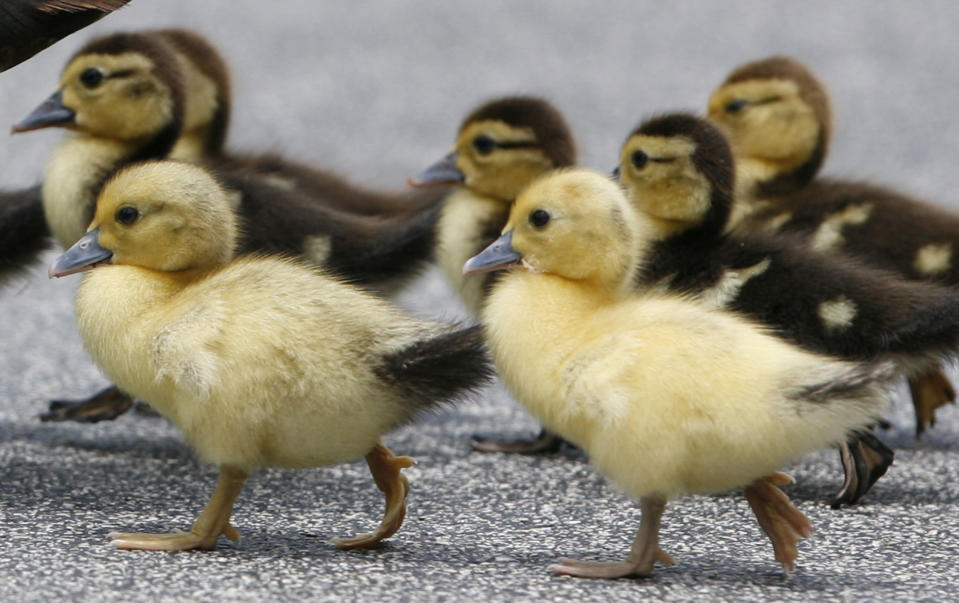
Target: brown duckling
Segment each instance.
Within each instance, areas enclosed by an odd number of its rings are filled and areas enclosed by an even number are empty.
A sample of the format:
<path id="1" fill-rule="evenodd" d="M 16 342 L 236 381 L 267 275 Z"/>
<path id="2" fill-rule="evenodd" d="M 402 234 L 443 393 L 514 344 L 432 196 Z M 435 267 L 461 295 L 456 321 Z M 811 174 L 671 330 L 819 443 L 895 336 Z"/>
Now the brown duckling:
<path id="1" fill-rule="evenodd" d="M 55 126 L 71 130 L 52 155 L 43 185 L 43 204 L 47 225 L 60 245 L 67 248 L 82 236 L 92 215 L 96 194 L 104 181 L 120 167 L 142 159 L 169 157 L 191 116 L 188 83 L 198 81 L 205 68 L 195 67 L 193 76 L 184 75 L 184 60 L 178 51 L 199 44 L 186 33 L 170 30 L 140 34 L 115 34 L 93 40 L 73 56 L 63 73 L 58 91 L 14 128 L 17 132 Z M 293 187 L 269 174 L 259 165 L 219 153 L 208 161 L 231 191 L 243 222 L 240 250 L 278 252 L 301 256 L 343 278 L 376 292 L 395 291 L 417 276 L 432 256 L 434 224 L 439 211 L 438 198 L 414 211 L 370 215 L 338 209 L 312 187 Z M 75 419 L 93 421 L 113 418 L 130 407 L 132 400 L 110 388 L 79 404 L 55 400 L 44 420 Z M 192 111 L 197 124 L 205 114 L 213 125 L 226 120 L 220 108 L 228 114 L 228 94 L 218 94 L 216 107 Z M 209 100 L 209 87 L 222 86 L 223 78 L 210 77 L 196 92 Z M 212 142 L 223 137 L 216 127 L 206 129 Z"/>
<path id="2" fill-rule="evenodd" d="M 875 184 L 816 177 L 827 152 L 831 126 L 827 89 L 799 62 L 786 57 L 774 57 L 739 66 L 710 97 L 709 118 L 726 132 L 739 164 L 748 218 L 742 228 L 798 237 L 819 252 L 846 254 L 910 280 L 926 280 L 953 287 L 959 285 L 959 262 L 954 261 L 955 250 L 959 248 L 959 214 Z M 955 400 L 955 389 L 938 365 L 908 380 L 915 408 L 917 437 L 935 421 L 935 408 Z"/>
<path id="3" fill-rule="evenodd" d="M 129 0 L 6 0 L 0 4 L 0 73 L 18 64 L 63 38 L 87 26 L 113 11 L 126 5 Z"/>
<path id="4" fill-rule="evenodd" d="M 387 502 L 383 522 L 374 533 L 333 541 L 341 548 L 368 547 L 392 535 L 402 524 L 408 485 L 400 470 L 413 462 L 408 457 L 395 457 L 379 440 L 383 434 L 409 421 L 414 415 L 484 384 L 491 375 L 480 327 L 457 329 L 450 325 L 412 318 L 382 299 L 298 260 L 259 255 L 233 259 L 240 226 L 229 193 L 208 171 L 191 164 L 168 161 L 136 164 L 118 172 L 102 189 L 89 231 L 51 266 L 51 277 L 88 271 L 78 291 L 76 311 L 81 335 L 97 363 L 122 389 L 144 399 L 178 426 L 202 459 L 221 467 L 217 490 L 190 532 L 169 534 L 112 534 L 114 545 L 122 549 L 179 550 L 214 547 L 221 534 L 236 541 L 239 532 L 230 524 L 231 509 L 247 476 L 259 466 L 304 468 L 341 463 L 364 457 Z"/>
<path id="5" fill-rule="evenodd" d="M 437 226 L 437 259 L 451 285 L 470 312 L 477 317 L 499 273 L 468 275 L 462 273 L 462 264 L 496 239 L 506 222 L 512 201 L 535 178 L 553 169 L 575 165 L 576 156 L 575 144 L 570 130 L 560 112 L 544 99 L 526 96 L 496 98 L 475 108 L 460 125 L 454 146 L 450 153 L 408 181 L 414 187 L 456 184 L 445 202 Z M 563 441 L 544 430 L 536 439 L 505 442 L 479 437 L 473 439 L 472 446 L 480 451 L 533 453 L 557 451 Z"/>
<path id="6" fill-rule="evenodd" d="M 851 258 L 824 256 L 784 237 L 773 238 L 759 233 L 728 232 L 727 221 L 733 204 L 734 162 L 730 147 L 721 132 L 707 121 L 689 114 L 677 113 L 652 118 L 639 125 L 623 145 L 618 172 L 631 203 L 645 215 L 655 234 L 640 251 L 645 258 L 639 278 L 640 288 L 657 285 L 672 293 L 692 296 L 710 305 L 733 310 L 771 329 L 774 334 L 808 350 L 848 360 L 867 361 L 882 357 L 894 361 L 901 374 L 910 377 L 923 374 L 959 350 L 959 293 L 941 286 L 898 278 L 894 273 L 873 268 Z M 847 479 L 832 505 L 857 502 L 891 464 L 894 453 L 869 432 L 852 433 L 840 452 Z"/>
<path id="7" fill-rule="evenodd" d="M 884 363 L 866 364 L 843 361 L 802 350 L 733 312 L 711 308 L 676 293 L 636 290 L 635 275 L 644 259 L 640 240 L 653 236 L 656 229 L 634 210 L 617 185 L 600 174 L 583 170 L 559 170 L 536 181 L 516 200 L 501 238 L 464 265 L 467 272 L 510 268 L 491 293 L 482 317 L 497 371 L 518 399 L 551 430 L 583 448 L 596 468 L 641 504 L 643 517 L 630 554 L 623 562 L 599 562 L 562 559 L 552 568 L 556 573 L 591 578 L 650 576 L 655 562 L 674 563 L 658 542 L 660 520 L 668 500 L 687 494 L 720 492 L 741 487 L 762 528 L 772 540 L 775 556 L 787 572 L 793 568 L 799 539 L 811 535 L 811 523 L 776 486 L 790 480 L 777 469 L 808 452 L 843 441 L 848 432 L 864 428 L 884 409 L 883 380 L 887 369 Z"/>

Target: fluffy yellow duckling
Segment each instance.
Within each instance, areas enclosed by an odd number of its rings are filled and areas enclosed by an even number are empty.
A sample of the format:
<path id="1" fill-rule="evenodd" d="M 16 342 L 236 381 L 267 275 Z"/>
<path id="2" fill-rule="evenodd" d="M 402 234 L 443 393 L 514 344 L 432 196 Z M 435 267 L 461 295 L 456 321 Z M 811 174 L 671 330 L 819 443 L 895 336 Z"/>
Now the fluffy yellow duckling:
<path id="1" fill-rule="evenodd" d="M 773 337 L 738 315 L 692 303 L 680 295 L 632 291 L 642 239 L 652 235 L 652 227 L 637 214 L 616 184 L 594 171 L 560 171 L 534 182 L 515 202 L 502 237 L 463 267 L 467 273 L 518 265 L 497 283 L 484 310 L 483 320 L 496 367 L 511 391 L 546 427 L 583 448 L 598 469 L 629 494 L 640 500 L 643 518 L 630 555 L 624 562 L 600 563 L 564 559 L 554 568 L 557 573 L 598 579 L 650 574 L 655 561 L 672 562 L 658 545 L 659 522 L 667 500 L 683 494 L 704 494 L 744 487 L 746 497 L 774 546 L 776 557 L 788 572 L 794 566 L 797 539 L 810 535 L 810 523 L 775 485 L 789 480 L 776 469 L 810 451 L 842 442 L 849 430 L 867 426 L 884 407 L 884 394 L 876 378 L 888 376 L 889 367 L 839 361 L 807 352 Z"/>
<path id="2" fill-rule="evenodd" d="M 448 325 L 410 318 L 383 300 L 291 259 L 255 256 L 230 261 L 237 239 L 237 223 L 226 192 L 207 171 L 187 163 L 149 162 L 123 169 L 103 188 L 89 232 L 51 266 L 52 277 L 90 269 L 78 290 L 77 323 L 89 351 L 102 369 L 122 389 L 147 401 L 179 427 L 201 458 L 222 468 L 217 490 L 190 532 L 183 534 L 115 534 L 114 545 L 127 549 L 176 550 L 213 547 L 220 534 L 235 539 L 239 535 L 229 523 L 232 506 L 249 472 L 260 466 L 301 468 L 345 462 L 365 456 L 378 487 L 386 493 L 387 507 L 383 522 L 374 533 L 336 541 L 343 548 L 371 545 L 393 534 L 403 521 L 407 483 L 400 471 L 411 459 L 393 456 L 378 440 L 382 434 L 408 421 L 416 413 L 482 384 L 490 375 L 479 327 L 457 330 Z"/>

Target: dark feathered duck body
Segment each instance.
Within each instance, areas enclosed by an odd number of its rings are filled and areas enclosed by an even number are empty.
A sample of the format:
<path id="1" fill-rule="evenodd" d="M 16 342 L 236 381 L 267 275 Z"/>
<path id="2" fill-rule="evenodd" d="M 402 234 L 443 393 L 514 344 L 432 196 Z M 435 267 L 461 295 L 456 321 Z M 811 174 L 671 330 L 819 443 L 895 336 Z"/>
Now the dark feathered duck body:
<path id="1" fill-rule="evenodd" d="M 813 351 L 849 359 L 894 358 L 906 376 L 916 376 L 959 349 L 959 293 L 927 283 L 910 282 L 852 259 L 823 256 L 787 239 L 727 232 L 726 224 L 732 205 L 734 162 L 727 142 L 714 126 L 689 114 L 674 114 L 645 121 L 628 139 L 621 154 L 620 175 L 634 205 L 651 218 L 659 238 L 649 242 L 645 264 L 638 276 L 644 287 L 653 284 L 701 299 L 711 305 L 735 310 L 765 325 L 780 336 Z M 893 455 L 881 446 L 880 465 L 845 487 L 835 502 L 854 502 L 887 467 Z M 864 436 L 873 448 L 881 445 L 872 436 Z"/>
<path id="2" fill-rule="evenodd" d="M 959 248 L 959 214 L 877 184 L 816 177 L 825 157 L 831 130 L 827 88 L 802 64 L 786 57 L 773 57 L 744 65 L 734 71 L 710 98 L 709 118 L 726 132 L 741 169 L 743 230 L 793 236 L 818 252 L 850 255 L 872 266 L 893 272 L 904 279 L 929 281 L 952 287 L 959 285 L 959 265 L 955 255 Z M 916 408 L 917 434 L 934 421 L 935 407 L 955 399 L 954 389 L 938 367 L 910 383 Z"/>
<path id="3" fill-rule="evenodd" d="M 4 0 L 0 5 L 0 73 L 18 64 L 63 38 L 87 26 L 113 11 L 125 5 L 130 0 Z"/>

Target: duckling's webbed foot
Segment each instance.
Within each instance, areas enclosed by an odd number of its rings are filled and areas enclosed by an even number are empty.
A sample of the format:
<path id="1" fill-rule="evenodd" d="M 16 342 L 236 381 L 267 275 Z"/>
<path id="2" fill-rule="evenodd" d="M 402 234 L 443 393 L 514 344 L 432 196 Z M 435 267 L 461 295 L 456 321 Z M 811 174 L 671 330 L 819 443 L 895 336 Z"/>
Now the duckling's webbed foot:
<path id="1" fill-rule="evenodd" d="M 792 483 L 792 478 L 785 474 L 778 472 L 764 478 L 758 479 L 744 489 L 744 493 L 760 525 L 773 544 L 776 560 L 782 564 L 786 572 L 792 571 L 798 553 L 796 544 L 800 538 L 808 538 L 812 533 L 812 527 L 807 517 L 794 506 L 786 495 L 776 486 Z"/>
<path id="2" fill-rule="evenodd" d="M 332 541 L 338 548 L 347 549 L 370 547 L 395 534 L 402 524 L 406 509 L 405 501 L 409 488 L 408 480 L 400 471 L 413 465 L 413 459 L 406 456 L 396 456 L 382 444 L 377 444 L 365 457 L 371 473 L 377 486 L 385 495 L 385 505 L 384 518 L 375 532 L 360 534 L 352 538 L 339 538 Z"/>
<path id="3" fill-rule="evenodd" d="M 935 425 L 935 412 L 937 408 L 948 403 L 954 403 L 956 398 L 956 392 L 952 384 L 943 373 L 941 367 L 936 366 L 921 375 L 908 378 L 909 387 L 913 401 L 916 420 L 916 437 L 920 438 L 927 426 L 931 427 Z"/>
<path id="4" fill-rule="evenodd" d="M 836 510 L 844 504 L 855 504 L 860 500 L 878 479 L 883 476 L 893 461 L 894 453 L 871 432 L 862 431 L 850 434 L 849 439 L 839 447 L 841 461 L 845 474 L 843 486 L 831 502 L 831 507 Z"/>
<path id="5" fill-rule="evenodd" d="M 645 577 L 652 574 L 654 563 L 658 562 L 672 566 L 675 562 L 672 557 L 659 548 L 658 539 L 661 517 L 665 508 L 665 499 L 661 497 L 644 497 L 641 501 L 642 514 L 640 527 L 633 543 L 630 556 L 623 562 L 596 562 L 562 558 L 549 568 L 556 574 L 585 578 L 602 579 L 611 579 L 634 576 Z"/>
<path id="6" fill-rule="evenodd" d="M 50 402 L 48 411 L 40 415 L 41 421 L 46 422 L 74 421 L 90 423 L 108 420 L 113 420 L 125 413 L 133 406 L 134 398 L 128 394 L 121 391 L 115 386 L 110 386 L 85 399 L 76 401 L 70 400 L 54 400 Z"/>
<path id="7" fill-rule="evenodd" d="M 501 441 L 475 436 L 471 438 L 470 445 L 473 450 L 484 452 L 514 453 L 523 454 L 548 454 L 558 452 L 565 441 L 560 437 L 543 428 L 539 435 L 532 440 L 526 439 L 510 441 Z"/>
<path id="8" fill-rule="evenodd" d="M 236 542 L 239 538 L 239 533 L 229 522 L 234 502 L 247 478 L 247 473 L 235 468 L 224 466 L 221 470 L 216 490 L 208 503 L 194 524 L 190 532 L 165 534 L 110 533 L 111 543 L 119 549 L 132 550 L 150 550 L 167 551 L 201 549 L 213 549 L 221 534 Z"/>

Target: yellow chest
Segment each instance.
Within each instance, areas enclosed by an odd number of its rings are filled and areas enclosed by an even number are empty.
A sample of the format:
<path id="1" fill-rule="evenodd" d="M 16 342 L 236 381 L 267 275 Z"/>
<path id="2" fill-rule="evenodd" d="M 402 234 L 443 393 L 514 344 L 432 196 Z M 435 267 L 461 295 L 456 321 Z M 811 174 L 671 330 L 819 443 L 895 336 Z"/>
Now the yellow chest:
<path id="1" fill-rule="evenodd" d="M 485 294 L 486 275 L 462 275 L 463 264 L 471 257 L 481 251 L 498 237 L 508 218 L 509 205 L 501 201 L 476 195 L 462 189 L 452 193 L 446 201 L 438 226 L 438 256 L 439 262 L 450 284 L 460 296 L 469 311 L 478 316 L 481 310 Z"/>
<path id="2" fill-rule="evenodd" d="M 64 248 L 68 248 L 85 234 L 93 215 L 98 186 L 130 151 L 123 143 L 79 135 L 73 135 L 64 140 L 54 151 L 48 164 L 42 189 L 43 203 L 46 220 L 57 242 Z"/>

